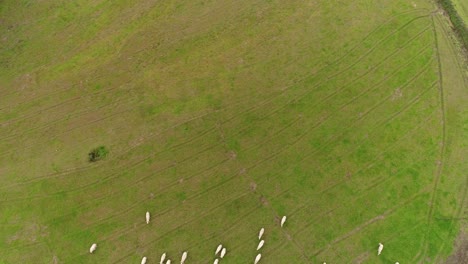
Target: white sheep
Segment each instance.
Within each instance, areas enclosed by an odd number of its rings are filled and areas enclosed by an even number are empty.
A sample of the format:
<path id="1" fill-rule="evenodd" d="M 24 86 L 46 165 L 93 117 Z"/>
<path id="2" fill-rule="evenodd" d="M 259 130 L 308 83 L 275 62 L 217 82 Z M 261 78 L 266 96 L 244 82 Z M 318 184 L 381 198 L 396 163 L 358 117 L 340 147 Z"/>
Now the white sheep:
<path id="1" fill-rule="evenodd" d="M 223 248 L 221 251 L 220 257 L 223 258 L 225 256 L 226 252 L 226 248 Z"/>
<path id="2" fill-rule="evenodd" d="M 380 255 L 383 249 L 384 245 L 381 243 L 379 243 L 378 251 L 378 255 Z"/>
<path id="3" fill-rule="evenodd" d="M 163 253 L 160 260 L 160 264 L 164 264 L 163 263 L 166 257 L 166 253 Z"/>
<path id="4" fill-rule="evenodd" d="M 169 258 L 166 263 L 167 264 L 171 264 L 171 260 Z"/>
<path id="5" fill-rule="evenodd" d="M 281 220 L 281 225 L 280 223 L 281 227 L 283 227 L 283 226 L 286 221 L 287 217 L 285 216 L 283 216 Z"/>
<path id="6" fill-rule="evenodd" d="M 216 248 L 215 255 L 216 255 L 220 252 L 223 247 L 221 243 L 219 246 L 218 244 L 217 250 Z"/>
<path id="7" fill-rule="evenodd" d="M 97 246 L 98 245 L 94 243 L 94 245 L 93 243 L 89 250 L 90 253 L 92 253 L 96 250 Z"/>
<path id="8" fill-rule="evenodd" d="M 146 212 L 146 223 L 149 224 L 150 218 L 150 213 L 148 212 Z"/>
<path id="9" fill-rule="evenodd" d="M 183 264 L 184 264 L 184 263 L 187 258 L 188 253 L 187 252 L 183 252 L 181 259 L 181 262 L 179 263 Z"/>
<path id="10" fill-rule="evenodd" d="M 214 264 L 218 264 L 219 263 L 219 259 L 215 259 L 213 263 Z"/>
<path id="11" fill-rule="evenodd" d="M 141 261 L 141 264 L 146 264 L 147 260 L 147 257 L 143 257 Z"/>
<path id="12" fill-rule="evenodd" d="M 263 247 L 265 241 L 263 240 L 261 240 L 258 245 L 257 247 L 257 251 Z"/>
<path id="13" fill-rule="evenodd" d="M 264 233 L 265 229 L 263 228 L 261 228 L 259 232 L 258 239 L 260 240 L 262 237 Z"/>
<path id="14" fill-rule="evenodd" d="M 262 256 L 261 254 L 258 254 L 255 259 L 255 260 L 254 264 L 257 264 L 260 260 Z"/>

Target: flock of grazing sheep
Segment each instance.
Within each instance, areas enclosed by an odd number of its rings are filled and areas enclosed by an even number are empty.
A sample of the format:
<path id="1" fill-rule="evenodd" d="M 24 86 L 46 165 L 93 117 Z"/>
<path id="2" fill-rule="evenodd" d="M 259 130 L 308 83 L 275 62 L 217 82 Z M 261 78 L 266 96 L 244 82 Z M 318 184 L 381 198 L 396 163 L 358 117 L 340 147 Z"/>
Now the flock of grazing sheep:
<path id="1" fill-rule="evenodd" d="M 219 254 L 219 258 L 215 258 L 213 264 L 219 264 L 220 259 L 223 259 L 226 254 L 227 250 L 221 243 L 215 250 L 215 257 Z M 259 242 L 256 250 L 259 251 L 263 246 L 266 241 L 262 239 L 265 229 L 261 228 L 259 232 L 258 237 Z M 166 260 L 166 253 L 163 253 L 160 260 L 160 264 L 171 264 L 171 260 L 169 259 Z M 183 252 L 181 257 L 180 264 L 184 264 L 188 256 L 188 251 Z M 254 264 L 258 264 L 262 257 L 262 253 L 258 253 L 254 260 Z M 88 251 L 92 254 L 97 248 L 97 244 L 93 243 Z M 377 256 L 381 254 L 384 247 L 382 243 L 379 243 Z M 283 227 L 286 221 L 287 217 L 283 216 L 280 223 L 280 226 Z M 150 220 L 150 213 L 146 211 L 146 223 L 149 224 Z M 141 259 L 141 264 L 147 264 L 147 258 L 146 256 Z M 399 264 L 399 262 L 394 263 Z M 322 263 L 326 264 L 326 262 Z"/>

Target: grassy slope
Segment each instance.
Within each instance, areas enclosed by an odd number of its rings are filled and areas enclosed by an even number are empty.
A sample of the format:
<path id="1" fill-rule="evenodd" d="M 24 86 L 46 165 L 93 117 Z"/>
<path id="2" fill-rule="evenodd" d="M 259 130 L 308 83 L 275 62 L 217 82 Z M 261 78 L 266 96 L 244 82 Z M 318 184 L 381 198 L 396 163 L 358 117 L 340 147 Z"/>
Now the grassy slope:
<path id="1" fill-rule="evenodd" d="M 460 52 L 458 44 L 458 40 L 451 30 L 449 23 L 448 18 L 443 16 L 435 16 L 434 19 L 438 42 L 438 46 L 442 76 L 441 86 L 444 92 L 446 116 L 447 149 L 445 158 L 446 162 L 443 169 L 443 176 L 439 186 L 438 195 L 437 208 L 436 212 L 441 215 L 435 218 L 434 225 L 436 226 L 441 225 L 448 226 L 452 229 L 451 233 L 456 233 L 463 230 L 460 235 L 466 235 L 468 231 L 468 222 L 466 219 L 468 204 L 467 198 L 468 194 L 468 178 L 465 173 L 468 168 L 465 161 L 467 153 L 468 139 L 467 129 L 468 119 L 468 112 L 466 108 L 466 103 L 468 96 L 466 89 L 468 82 L 468 73 L 465 68 L 464 61 L 460 56 Z M 447 204 L 454 203 L 457 199 L 460 206 L 453 208 L 453 211 L 447 210 Z M 448 244 L 449 240 L 439 241 L 442 246 Z M 461 263 L 467 261 L 454 258 L 455 263 Z M 448 194 L 456 194 L 456 197 L 447 199 Z"/>
<path id="2" fill-rule="evenodd" d="M 224 263 L 241 263 L 254 259 L 255 234 L 262 225 L 267 228 L 264 261 L 270 263 L 303 262 L 309 260 L 342 263 L 360 260 L 370 263 L 397 261 L 411 263 L 449 253 L 458 226 L 439 224 L 434 218 L 458 210 L 457 195 L 448 190 L 464 180 L 442 181 L 457 172 L 462 165 L 438 166 L 438 161 L 449 162 L 453 157 L 441 153 L 451 150 L 450 144 L 443 146 L 439 142 L 452 138 L 450 130 L 443 134 L 438 62 L 429 5 L 415 0 L 416 8 L 408 1 L 343 3 L 290 1 L 252 1 L 248 4 L 226 1 L 112 1 L 42 1 L 5 1 L 1 3 L 0 94 L 1 149 L 0 166 L 2 183 L 0 194 L 0 262 L 50 263 L 54 256 L 63 263 L 136 262 L 144 254 L 153 260 L 166 251 L 173 259 L 188 248 L 193 263 L 208 262 L 215 246 L 222 241 L 230 252 Z M 112 151 L 107 160 L 96 164 L 86 164 L 87 151 L 103 143 Z M 285 230 L 278 229 L 275 219 L 284 214 L 290 216 Z M 86 253 L 90 243 L 99 242 L 99 250 L 93 257 Z M 385 253 L 377 259 L 375 252 L 378 241 L 386 243 Z M 146 210 L 152 211 L 155 220 L 146 227 L 143 216 Z"/>
<path id="3" fill-rule="evenodd" d="M 456 8 L 460 16 L 465 22 L 467 25 L 468 23 L 468 4 L 466 1 L 460 0 L 452 0 L 454 5 Z"/>

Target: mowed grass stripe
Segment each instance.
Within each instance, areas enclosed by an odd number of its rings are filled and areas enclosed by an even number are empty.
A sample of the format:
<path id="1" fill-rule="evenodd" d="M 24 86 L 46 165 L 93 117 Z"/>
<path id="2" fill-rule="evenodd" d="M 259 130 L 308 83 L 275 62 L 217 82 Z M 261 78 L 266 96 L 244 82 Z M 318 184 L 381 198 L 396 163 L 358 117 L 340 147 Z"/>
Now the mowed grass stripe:
<path id="1" fill-rule="evenodd" d="M 271 112 L 261 116 L 256 116 L 255 118 L 260 120 L 268 118 L 276 114 L 282 114 L 277 112 L 281 110 L 285 111 L 283 109 L 292 105 L 297 104 L 301 101 L 302 97 L 307 95 L 303 94 L 302 96 L 296 97 L 292 97 L 292 99 L 288 100 L 287 103 L 283 104 L 283 107 L 276 109 Z M 393 56 L 407 45 L 413 40 L 417 38 L 427 30 L 427 27 L 411 39 L 400 48 L 389 55 L 376 66 L 376 67 L 382 65 L 387 59 Z M 365 92 L 353 98 L 356 99 L 363 95 L 368 91 L 376 89 L 388 79 L 392 76 L 388 76 L 377 84 L 370 87 L 374 87 L 369 89 Z M 376 71 L 376 68 L 371 69 L 350 82 L 352 83 L 362 78 L 372 71 Z M 331 95 L 322 100 L 318 100 L 323 104 L 324 104 L 329 100 L 334 98 Z M 290 126 L 298 121 L 302 120 L 301 115 L 292 122 L 286 126 Z M 424 51 L 431 46 L 429 44 L 423 51 Z M 351 101 L 346 104 L 348 105 L 354 101 Z M 241 130 L 244 132 L 248 127 Z M 421 55 L 421 52 L 416 55 Z M 412 61 L 408 61 L 408 63 L 410 62 Z M 348 85 L 344 86 L 347 87 Z"/>
<path id="2" fill-rule="evenodd" d="M 403 14 L 415 12 L 427 12 L 426 10 L 420 9 L 411 9 L 411 10 L 404 12 L 401 13 Z M 394 17 L 400 16 L 400 14 L 399 14 Z"/>
<path id="3" fill-rule="evenodd" d="M 128 170 L 136 168 L 140 165 L 145 164 L 147 164 L 147 161 L 151 159 L 149 157 L 145 157 L 130 165 L 125 163 L 120 166 L 128 168 L 126 169 Z M 111 175 L 97 180 L 94 182 L 89 183 L 84 186 L 79 187 L 74 189 L 74 191 L 82 190 L 82 189 L 100 182 L 101 184 L 111 179 L 117 178 Z M 175 149 L 171 149 L 167 151 L 162 151 L 155 154 L 153 158 L 164 153 L 168 154 L 173 155 L 177 149 L 176 147 Z M 165 168 L 161 169 L 155 172 L 159 172 L 165 169 L 175 167 L 172 165 L 170 165 Z M 113 170 L 119 171 L 116 175 L 117 175 L 122 172 L 121 168 L 117 168 Z M 177 145 L 177 147 L 180 146 L 184 145 L 187 143 L 194 143 L 194 142 L 190 140 L 181 145 Z M 216 147 L 216 143 L 215 145 L 210 145 L 209 144 L 208 149 L 213 149 L 211 148 Z M 119 157 L 113 161 L 117 161 L 116 162 L 120 161 L 123 157 Z M 197 155 L 204 152 L 203 150 L 200 152 L 196 152 Z M 190 156 L 186 158 L 184 159 L 191 159 L 194 157 Z M 206 139 L 206 137 L 199 137 L 202 139 Z M 60 193 L 55 193 L 58 194 Z"/>
<path id="4" fill-rule="evenodd" d="M 92 167 L 92 165 L 88 165 L 80 168 L 73 169 L 62 172 L 51 173 L 46 175 L 37 176 L 32 179 L 26 180 L 22 182 L 17 183 L 13 185 L 4 186 L 5 189 L 12 187 L 33 183 L 41 180 L 60 177 L 64 177 L 70 175 L 68 174 L 73 173 L 77 170 L 80 170 Z M 192 142 L 196 139 L 203 138 L 206 134 L 212 132 L 216 132 L 213 128 L 204 131 L 195 137 L 190 138 L 189 140 L 172 146 L 171 148 L 165 148 L 162 152 L 158 152 L 149 157 L 145 158 L 142 162 L 153 159 L 159 154 L 175 150 L 179 147 L 183 146 L 188 143 Z M 185 125 L 189 122 L 198 121 L 199 119 L 206 118 L 206 114 L 193 118 L 185 122 L 180 123 L 166 130 L 173 132 L 174 129 Z M 130 148 L 122 154 L 128 154 L 132 150 L 134 150 L 140 145 L 130 146 Z M 115 159 L 123 158 L 125 156 L 121 155 Z M 162 134 L 157 134 L 160 135 Z"/>
<path id="5" fill-rule="evenodd" d="M 171 234 L 179 230 L 187 225 L 192 223 L 193 222 L 204 220 L 207 217 L 214 215 L 217 211 L 215 210 L 224 209 L 223 205 L 227 205 L 225 203 L 221 203 L 216 206 L 211 208 L 208 210 L 206 210 L 196 218 L 192 218 L 182 224 L 180 224 L 170 230 L 159 237 L 155 239 L 148 239 L 148 241 L 144 243 L 145 246 L 149 246 L 157 242 Z M 117 260 L 112 262 L 113 263 L 118 263 L 134 255 L 133 251 L 127 251 L 128 253 L 123 254 L 123 256 Z M 250 213 L 255 213 L 255 211 L 258 207 L 257 203 L 255 202 L 251 209 L 252 210 L 248 212 Z M 246 195 L 241 195 L 234 200 L 237 200 L 242 198 Z M 185 240 L 184 243 L 188 244 L 187 240 Z M 233 201 L 229 201 L 226 203 L 230 203 Z M 175 242 L 179 244 L 181 243 L 179 242 Z M 250 202 L 251 200 L 252 199 L 248 199 Z M 246 198 L 245 204 L 247 202 Z M 256 200 L 255 198 L 254 201 Z M 247 209 L 249 208 L 244 208 Z"/>
<path id="6" fill-rule="evenodd" d="M 378 239 L 374 239 L 370 241 L 366 241 L 366 247 L 369 248 L 366 253 L 366 262 L 376 262 L 380 259 L 389 262 L 397 261 L 401 262 L 405 261 L 409 261 L 407 250 L 399 244 L 409 243 L 410 245 L 419 241 L 422 237 L 416 234 L 411 237 L 404 236 L 407 230 L 414 230 L 414 226 L 408 223 L 404 223 L 409 226 L 407 229 L 403 229 L 401 233 L 389 232 L 384 231 L 381 226 L 383 221 L 378 221 L 371 225 L 368 226 L 356 235 L 350 238 L 351 239 L 333 247 L 336 248 L 340 248 L 341 257 L 339 260 L 349 259 L 349 257 L 355 257 L 356 252 L 354 252 L 348 247 L 349 243 L 362 243 L 362 237 L 369 236 L 378 237 Z M 401 223 L 402 212 L 407 211 L 406 209 L 414 207 L 419 208 L 424 205 L 422 200 L 426 197 L 423 193 L 419 193 L 406 201 L 405 205 L 396 209 L 393 213 L 385 217 L 384 221 L 388 221 L 391 226 L 396 228 L 399 226 L 393 223 Z M 380 241 L 386 244 L 386 254 L 377 257 L 376 248 L 372 248 L 372 245 Z M 331 252 L 324 252 L 317 257 L 323 259 L 327 259 L 335 255 Z M 423 228 L 420 224 L 415 223 L 416 227 Z M 360 256 L 365 252 L 360 252 Z"/>
<path id="7" fill-rule="evenodd" d="M 326 254 L 329 249 L 334 248 L 339 248 L 338 244 L 342 244 L 346 240 L 360 233 L 360 232 L 364 232 L 373 225 L 378 225 L 381 221 L 390 216 L 394 215 L 398 210 L 403 208 L 409 204 L 413 202 L 419 197 L 420 197 L 423 191 L 419 191 L 421 192 L 416 193 L 409 198 L 402 201 L 380 214 L 375 216 L 369 220 L 365 222 L 361 223 L 351 230 L 347 230 L 347 233 L 341 235 L 337 238 L 330 242 L 328 241 L 320 243 L 322 245 L 309 255 L 315 257 L 320 256 Z M 334 217 L 329 217 L 330 224 L 334 224 L 336 220 Z M 341 251 L 341 254 L 346 255 L 345 251 Z M 335 213 L 330 213 L 331 216 Z"/>
<path id="8" fill-rule="evenodd" d="M 323 165 L 323 166 L 319 163 L 315 164 L 320 168 L 326 168 L 330 166 L 331 161 L 329 159 L 328 162 Z M 375 133 L 372 133 L 372 131 L 366 136 L 365 140 L 367 141 L 372 139 L 372 135 L 375 135 Z M 384 123 L 386 123 L 395 118 L 397 114 L 398 115 L 401 114 L 401 111 L 397 113 L 393 116 L 385 121 Z M 340 159 L 344 157 L 342 156 L 341 156 L 329 155 L 335 157 L 335 159 Z M 406 107 L 413 105 L 415 101 L 415 100 L 414 100 Z M 375 140 L 374 143 L 374 144 L 379 142 L 379 140 Z M 291 211 L 288 215 L 292 215 Z M 428 88 L 425 92 L 429 91 L 429 89 Z M 306 158 L 302 158 L 301 161 L 305 159 Z M 363 167 L 367 167 L 369 166 L 365 166 Z M 378 133 L 377 135 L 379 135 Z M 312 169 L 311 167 L 310 169 Z"/>
<path id="9" fill-rule="evenodd" d="M 414 102 L 413 101 L 413 103 L 414 103 Z"/>
<path id="10" fill-rule="evenodd" d="M 306 210 L 309 211 L 317 205 L 317 206 L 321 204 L 318 199 L 320 197 L 325 193 L 339 186 L 343 183 L 351 183 L 357 176 L 366 172 L 370 174 L 377 170 L 373 165 L 378 160 L 383 160 L 381 156 L 387 155 L 388 152 L 392 151 L 396 153 L 402 150 L 397 149 L 397 147 L 400 147 L 405 144 L 408 137 L 414 136 L 414 132 L 419 132 L 423 125 L 419 124 L 406 133 L 383 152 L 376 158 L 372 160 L 365 166 L 360 170 L 354 173 L 351 179 L 345 179 L 327 188 L 318 188 L 323 190 L 317 193 L 317 197 L 314 197 L 314 199 L 307 200 L 292 209 L 288 214 L 291 219 L 301 219 L 306 218 L 307 214 L 302 216 L 296 214 L 300 211 Z M 383 177 L 379 177 L 370 182 L 366 181 L 359 184 L 355 182 L 356 188 L 353 192 L 359 192 L 359 190 L 366 190 L 370 188 L 374 188 L 378 185 L 384 184 L 385 182 Z M 313 221 L 304 226 L 300 226 L 297 232 L 293 235 L 297 235 L 301 233 L 303 229 L 308 227 L 317 221 Z M 330 212 L 342 207 L 343 207 L 343 203 L 339 206 L 328 210 Z M 315 199 L 315 205 L 308 205 L 309 202 L 313 201 Z M 281 198 L 281 200 L 286 200 L 289 198 L 286 196 Z M 404 172 L 405 168 L 400 169 L 400 173 Z M 364 198 L 365 193 L 359 196 Z M 340 193 L 340 191 L 335 190 L 336 193 Z M 284 173 L 284 175 L 289 175 L 289 173 Z M 294 193 L 298 194 L 298 189 Z M 433 118 L 432 114 L 429 119 Z M 390 178 L 386 178 L 387 180 Z"/>
<path id="11" fill-rule="evenodd" d="M 125 232 L 116 232 L 109 234 L 105 237 L 102 237 L 103 241 L 107 241 L 109 243 L 123 236 L 125 237 L 133 234 L 129 233 L 137 227 L 143 228 L 147 225 L 143 222 L 137 221 L 136 227 L 131 225 L 125 230 L 119 230 Z M 234 192 L 231 192 L 231 195 L 235 195 L 229 199 L 225 201 L 210 208 L 205 209 L 203 212 L 205 213 L 223 208 L 223 206 L 231 202 L 243 198 L 250 193 L 246 193 L 236 196 Z M 170 226 L 171 221 L 164 221 L 165 217 L 171 218 L 171 216 L 162 215 L 158 215 L 154 220 L 160 223 L 158 228 L 159 232 L 162 230 L 167 229 L 168 225 Z M 180 204 L 180 210 L 185 211 L 184 207 L 189 206 L 188 202 L 187 204 Z M 192 219 L 187 222 L 183 222 L 182 227 L 190 222 L 196 221 L 196 219 Z M 174 233 L 178 228 L 174 228 L 169 231 Z M 156 235 L 159 240 L 167 235 L 162 235 L 162 238 Z M 172 212 L 176 214 L 181 212 Z M 175 223 L 174 221 L 171 222 Z M 155 232 L 158 233 L 158 231 Z M 205 214 L 208 215 L 210 214 Z"/>
<path id="12" fill-rule="evenodd" d="M 305 133 L 298 135 L 298 139 L 294 140 L 294 142 L 292 143 L 287 144 L 291 146 L 288 147 L 290 147 L 295 144 L 296 144 L 303 138 L 306 133 Z M 329 144 L 335 140 L 336 140 L 336 136 L 332 138 L 329 140 L 324 142 L 328 142 L 324 145 Z M 316 124 L 312 129 L 318 126 Z M 349 129 L 344 131 L 349 131 L 351 127 L 349 128 L 347 128 Z M 314 151 L 310 153 L 315 153 Z M 345 133 L 340 134 L 342 135 Z M 353 124 L 356 125 L 356 123 Z M 317 151 L 319 150 L 314 150 Z M 361 119 L 362 121 L 362 118 Z"/>
<path id="13" fill-rule="evenodd" d="M 421 123 L 405 132 L 400 137 L 396 137 L 386 145 L 382 146 L 382 151 L 376 155 L 357 170 L 353 172 L 350 177 L 342 176 L 339 181 L 330 185 L 327 181 L 325 186 L 321 187 L 314 184 L 314 188 L 323 190 L 317 193 L 319 195 L 323 192 L 325 192 L 341 184 L 355 182 L 357 178 L 355 177 L 362 174 L 373 168 L 377 161 L 383 161 L 387 152 L 393 150 L 408 139 L 408 137 L 414 136 L 414 133 L 419 132 L 422 127 Z M 318 161 L 314 161 L 313 166 L 319 169 L 310 170 L 322 175 L 327 174 L 336 175 L 340 170 L 327 171 L 323 170 L 332 166 L 332 161 L 328 160 L 325 164 L 322 164 Z M 293 216 L 300 211 L 307 208 L 307 204 L 310 200 L 305 199 L 307 202 L 289 211 L 288 215 Z M 348 156 L 355 155 L 360 147 L 351 149 L 346 153 Z M 382 180 L 382 178 L 377 178 L 368 183 L 372 185 Z M 434 112 L 424 119 L 427 121 L 433 117 Z M 353 185 L 360 190 L 360 183 L 355 183 Z M 346 156 L 339 156 L 335 159 L 342 159 Z M 368 179 L 361 183 L 365 186 Z M 375 143 L 380 141 L 375 139 L 371 143 Z M 328 157 L 335 157 L 332 152 Z M 307 160 L 303 158 L 299 161 L 301 162 Z M 369 139 L 372 139 L 369 134 Z M 290 172 L 285 174 L 291 174 Z"/>
<path id="14" fill-rule="evenodd" d="M 324 214 L 319 216 L 321 217 L 316 219 L 312 222 L 318 224 L 318 221 L 326 221 L 332 226 L 335 222 L 333 219 L 340 215 L 338 209 L 341 209 L 346 207 L 344 205 L 342 206 L 331 209 Z M 304 233 L 302 229 L 300 232 L 301 236 L 302 234 L 301 239 L 305 239 L 310 240 L 313 236 L 313 241 L 315 241 L 311 244 L 307 244 L 307 245 L 312 247 L 313 248 L 320 247 L 321 244 L 323 246 L 333 242 L 328 240 L 322 241 L 317 237 L 314 236 L 314 231 L 308 230 Z M 347 205 L 349 206 L 351 204 L 357 203 L 359 198 L 366 200 L 367 200 L 371 199 L 365 195 L 359 195 L 359 196 L 353 199 L 351 199 L 351 203 Z M 322 251 L 315 251 L 314 255 L 316 256 Z M 377 185 L 372 187 L 374 188 L 378 186 L 382 187 L 384 187 L 380 184 Z M 381 192 L 381 190 L 377 190 L 377 192 Z M 324 217 L 329 217 L 326 219 L 322 217 Z M 308 227 L 312 227 L 313 228 L 310 224 Z M 369 203 L 365 204 L 369 205 Z"/>
<path id="15" fill-rule="evenodd" d="M 271 179 L 270 178 L 270 180 L 271 180 Z M 288 215 L 289 215 L 289 214 L 288 213 Z"/>
<path id="16" fill-rule="evenodd" d="M 220 8 L 224 8 L 226 7 L 222 5 L 218 8 L 222 9 Z M 246 9 L 245 7 L 244 9 Z"/>
<path id="17" fill-rule="evenodd" d="M 323 119 L 322 120 L 323 122 Z"/>
<path id="18" fill-rule="evenodd" d="M 101 194 L 104 194 L 100 197 L 96 197 L 89 201 L 89 203 L 88 207 L 91 208 L 90 206 L 93 204 L 96 206 L 96 203 L 100 201 L 107 197 L 108 198 L 113 197 L 114 193 L 101 192 Z M 177 180 L 170 185 L 172 186 L 164 186 L 166 187 L 164 188 L 159 189 L 161 190 L 165 190 L 165 188 L 166 188 L 171 188 L 169 187 L 174 186 L 181 183 Z M 169 192 L 166 190 L 166 192 L 152 191 L 158 194 L 157 198 L 162 194 Z M 137 202 L 138 203 L 134 203 L 135 205 L 139 203 L 138 202 L 142 202 L 151 199 L 148 197 L 144 199 Z M 50 220 L 52 221 L 56 221 L 62 217 L 60 217 L 57 219 Z M 201 171 L 203 172 L 198 172 L 198 174 L 202 174 L 205 172 Z M 80 207 L 77 207 L 77 209 L 80 209 Z"/>

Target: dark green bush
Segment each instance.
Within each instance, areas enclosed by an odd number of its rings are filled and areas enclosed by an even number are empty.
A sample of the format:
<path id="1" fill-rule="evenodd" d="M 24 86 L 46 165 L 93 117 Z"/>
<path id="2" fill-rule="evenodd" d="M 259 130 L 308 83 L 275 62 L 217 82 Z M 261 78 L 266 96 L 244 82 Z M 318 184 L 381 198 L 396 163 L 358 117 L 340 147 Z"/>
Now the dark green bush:
<path id="1" fill-rule="evenodd" d="M 99 146 L 91 151 L 88 155 L 89 161 L 91 162 L 95 162 L 103 159 L 107 156 L 109 152 L 106 148 L 105 146 Z"/>

